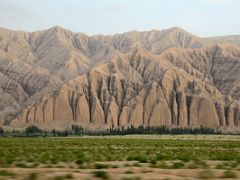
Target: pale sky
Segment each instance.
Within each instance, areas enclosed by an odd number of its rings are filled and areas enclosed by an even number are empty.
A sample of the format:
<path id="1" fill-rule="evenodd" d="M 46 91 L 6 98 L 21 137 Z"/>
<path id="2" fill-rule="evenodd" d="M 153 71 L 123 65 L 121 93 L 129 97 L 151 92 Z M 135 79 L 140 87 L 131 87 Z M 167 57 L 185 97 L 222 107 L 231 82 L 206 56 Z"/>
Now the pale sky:
<path id="1" fill-rule="evenodd" d="M 53 26 L 58 25 L 76 32 L 83 32 L 90 35 L 97 34 L 115 34 L 133 30 L 144 31 L 155 29 L 164 29 L 178 26 L 192 33 L 202 37 L 226 35 L 236 34 L 240 34 L 240 0 L 0 0 L 0 27 L 16 30 L 31 31 L 47 29 Z"/>

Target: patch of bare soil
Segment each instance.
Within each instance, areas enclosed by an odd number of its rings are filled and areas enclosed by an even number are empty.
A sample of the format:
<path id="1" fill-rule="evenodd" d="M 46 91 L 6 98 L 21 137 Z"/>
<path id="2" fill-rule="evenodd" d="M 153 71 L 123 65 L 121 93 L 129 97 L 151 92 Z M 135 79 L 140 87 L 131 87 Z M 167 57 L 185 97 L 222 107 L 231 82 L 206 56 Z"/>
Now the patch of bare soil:
<path id="1" fill-rule="evenodd" d="M 114 161 L 110 162 L 101 162 L 101 164 L 109 165 L 106 167 L 102 167 L 98 169 L 91 164 L 79 168 L 73 167 L 55 167 L 49 168 L 45 167 L 29 168 L 20 168 L 16 167 L 2 168 L 0 170 L 0 180 L 4 179 L 5 180 L 11 179 L 22 180 L 50 180 L 79 179 L 83 180 L 96 179 L 133 180 L 143 179 L 150 180 L 164 180 L 168 179 L 175 180 L 180 180 L 211 179 L 219 179 L 223 178 L 228 179 L 236 179 L 240 178 L 240 171 L 236 170 L 217 169 L 213 167 L 217 164 L 213 162 L 207 162 L 210 164 L 209 168 L 203 169 L 202 168 L 192 169 L 186 168 L 188 167 L 178 169 L 170 168 L 153 167 L 147 163 L 141 163 L 125 161 Z"/>

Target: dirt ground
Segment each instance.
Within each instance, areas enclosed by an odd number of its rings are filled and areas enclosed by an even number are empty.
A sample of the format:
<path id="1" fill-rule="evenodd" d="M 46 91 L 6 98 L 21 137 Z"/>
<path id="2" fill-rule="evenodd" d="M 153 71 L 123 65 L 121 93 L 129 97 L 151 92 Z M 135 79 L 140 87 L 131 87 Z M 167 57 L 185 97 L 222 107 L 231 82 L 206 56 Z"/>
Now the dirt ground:
<path id="1" fill-rule="evenodd" d="M 224 177 L 224 172 L 227 170 L 221 169 L 216 169 L 211 167 L 211 164 L 214 165 L 214 162 L 209 162 L 210 166 L 209 169 L 189 169 L 185 168 L 179 169 L 167 169 L 155 168 L 151 167 L 148 163 L 142 163 L 137 165 L 141 167 L 134 166 L 134 162 L 122 161 L 124 162 L 118 161 L 116 162 L 107 162 L 109 166 L 109 164 L 115 165 L 116 167 L 104 169 L 92 169 L 88 168 L 84 169 L 79 168 L 51 167 L 23 168 L 9 167 L 11 168 L 1 168 L 0 172 L 4 172 L 7 171 L 8 175 L 0 175 L 1 180 L 13 179 L 18 180 L 32 180 L 36 179 L 41 180 L 53 180 L 74 179 L 87 180 L 96 179 L 131 180 L 138 180 L 142 179 L 151 180 L 180 180 L 211 179 L 240 179 L 240 171 L 232 171 L 237 176 L 233 178 L 228 178 Z M 106 172 L 106 176 L 102 177 L 95 177 L 94 173 L 95 171 Z M 105 162 L 100 162 L 103 164 Z M 130 167 L 125 167 L 127 165 Z"/>

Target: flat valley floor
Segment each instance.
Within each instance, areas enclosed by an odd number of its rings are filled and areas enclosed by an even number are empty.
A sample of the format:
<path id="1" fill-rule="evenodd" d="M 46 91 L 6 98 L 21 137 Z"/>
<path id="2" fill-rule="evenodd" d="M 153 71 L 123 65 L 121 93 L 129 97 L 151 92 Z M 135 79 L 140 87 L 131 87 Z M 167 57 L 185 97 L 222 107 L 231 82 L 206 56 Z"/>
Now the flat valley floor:
<path id="1" fill-rule="evenodd" d="M 122 180 L 161 179 L 184 179 L 240 179 L 240 137 L 227 135 L 162 135 L 160 136 L 136 135 L 130 136 L 114 136 L 92 137 L 88 136 L 80 137 L 58 138 L 0 138 L 0 180 L 7 179 L 32 180 L 53 180 L 76 179 L 90 180 L 91 179 L 117 179 Z"/>

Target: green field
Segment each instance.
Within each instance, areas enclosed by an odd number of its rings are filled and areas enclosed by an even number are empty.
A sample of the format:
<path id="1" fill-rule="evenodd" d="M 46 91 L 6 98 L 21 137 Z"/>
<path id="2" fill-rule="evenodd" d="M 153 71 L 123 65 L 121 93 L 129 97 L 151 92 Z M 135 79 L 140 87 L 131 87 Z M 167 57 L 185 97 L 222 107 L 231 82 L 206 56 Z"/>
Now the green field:
<path id="1" fill-rule="evenodd" d="M 0 165 L 1 169 L 6 170 L 16 168 L 32 169 L 45 168 L 69 168 L 74 170 L 99 169 L 110 169 L 138 167 L 156 169 L 216 169 L 236 171 L 240 170 L 240 139 L 236 136 L 161 136 L 127 136 L 123 137 L 89 137 L 67 138 L 0 138 Z M 2 176 L 6 178 L 8 176 Z M 1 171 L 0 178 L 1 180 Z"/>

